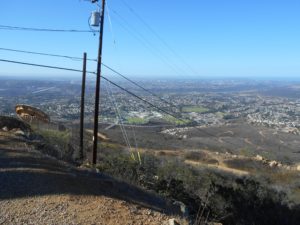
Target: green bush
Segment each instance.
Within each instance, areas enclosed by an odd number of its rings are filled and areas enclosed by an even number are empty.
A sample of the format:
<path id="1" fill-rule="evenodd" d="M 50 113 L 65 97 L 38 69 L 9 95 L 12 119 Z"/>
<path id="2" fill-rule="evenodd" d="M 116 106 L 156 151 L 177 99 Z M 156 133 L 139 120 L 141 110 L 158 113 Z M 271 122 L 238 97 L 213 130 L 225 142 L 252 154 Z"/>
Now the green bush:
<path id="1" fill-rule="evenodd" d="M 47 129 L 34 129 L 34 136 L 39 137 L 40 141 L 36 144 L 36 148 L 42 152 L 44 153 L 63 160 L 70 162 L 74 162 L 73 158 L 73 154 L 75 150 L 72 146 L 71 143 L 71 139 L 72 135 L 71 135 L 70 131 L 66 130 L 67 131 L 62 131 Z"/>

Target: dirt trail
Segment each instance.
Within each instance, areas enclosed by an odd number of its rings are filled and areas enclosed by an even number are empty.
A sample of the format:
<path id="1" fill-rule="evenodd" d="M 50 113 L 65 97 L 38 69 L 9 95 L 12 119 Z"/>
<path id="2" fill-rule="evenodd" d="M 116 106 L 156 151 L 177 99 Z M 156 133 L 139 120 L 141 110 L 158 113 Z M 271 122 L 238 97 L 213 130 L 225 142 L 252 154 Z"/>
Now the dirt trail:
<path id="1" fill-rule="evenodd" d="M 178 219 L 174 214 L 179 212 L 171 204 L 156 196 L 133 186 L 106 176 L 92 172 L 75 168 L 65 163 L 44 155 L 37 151 L 26 149 L 24 141 L 14 136 L 4 135 L 0 132 L 0 224 L 32 224 L 36 225 L 43 224 L 101 224 L 105 225 L 122 224 L 162 224 L 170 219 L 175 217 L 182 224 L 187 224 L 182 220 Z"/>
<path id="2" fill-rule="evenodd" d="M 242 176 L 243 175 L 249 175 L 249 172 L 242 170 L 231 168 L 230 168 L 223 164 L 224 165 L 220 164 L 221 165 L 210 164 L 199 162 L 194 161 L 190 160 L 185 160 L 185 163 L 192 165 L 198 166 L 211 168 L 213 169 L 222 170 L 222 171 L 231 173 Z"/>
<path id="3" fill-rule="evenodd" d="M 249 172 L 244 170 L 237 169 L 228 167 L 224 161 L 228 159 L 232 159 L 232 157 L 233 156 L 224 154 L 213 152 L 206 150 L 201 149 L 197 152 L 201 152 L 206 154 L 208 158 L 216 160 L 216 162 L 212 163 L 207 162 L 199 160 L 184 160 L 185 163 L 191 165 L 199 167 L 201 167 L 219 170 L 237 175 L 241 176 L 248 175 L 249 175 Z M 157 156 L 162 155 L 172 157 L 180 157 L 184 158 L 184 155 L 188 153 L 190 151 L 186 150 L 165 150 L 145 149 L 139 148 L 140 153 L 141 152 L 145 152 L 154 154 Z M 245 158 L 240 156 L 236 156 L 236 158 Z"/>

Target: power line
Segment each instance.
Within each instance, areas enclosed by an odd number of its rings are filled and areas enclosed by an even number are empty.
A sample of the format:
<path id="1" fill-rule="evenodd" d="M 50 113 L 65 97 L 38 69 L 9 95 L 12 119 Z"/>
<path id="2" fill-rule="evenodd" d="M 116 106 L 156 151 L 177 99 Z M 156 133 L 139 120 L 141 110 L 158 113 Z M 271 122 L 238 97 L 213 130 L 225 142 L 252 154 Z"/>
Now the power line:
<path id="1" fill-rule="evenodd" d="M 123 87 L 119 85 L 102 75 L 101 74 L 101 78 L 120 89 L 138 99 L 142 101 L 161 112 L 162 112 L 170 116 L 171 116 L 181 122 L 186 123 L 186 121 L 174 114 L 169 112 L 164 109 L 160 108 L 160 107 L 155 105 L 130 91 Z M 0 62 L 4 62 L 18 64 L 31 66 L 47 68 L 62 70 L 69 71 L 78 72 L 82 72 L 82 70 L 72 69 L 73 68 L 68 68 L 53 66 L 38 64 L 24 62 L 9 60 L 4 59 L 0 59 Z M 219 137 L 206 131 L 202 130 L 200 130 L 201 129 L 197 127 L 193 127 L 201 131 L 202 133 L 207 134 L 207 135 L 212 137 L 219 138 Z M 222 140 L 222 141 L 232 145 L 234 146 L 237 145 L 233 143 L 226 140 Z M 92 74 L 96 75 L 96 73 L 94 72 L 88 71 L 86 72 Z"/>
<path id="2" fill-rule="evenodd" d="M 53 66 L 38 64 L 24 62 L 9 60 L 4 59 L 0 59 L 1 62 L 4 62 L 18 64 L 32 66 L 39 67 L 55 69 L 68 71 L 77 72 L 82 72 L 82 70 L 80 70 L 69 68 Z M 94 72 L 87 71 L 87 73 L 93 74 L 97 74 Z"/>
<path id="3" fill-rule="evenodd" d="M 101 75 L 101 79 L 102 78 L 107 81 L 111 84 L 115 86 L 133 96 L 142 101 L 146 103 L 152 107 L 155 108 L 160 111 L 177 119 L 177 116 L 172 113 L 169 112 L 164 109 L 160 108 L 160 107 L 155 105 L 139 96 L 130 91 L 123 87 L 119 85 L 105 77 L 106 76 Z M 0 59 L 0 62 L 4 62 L 18 64 L 31 66 L 47 68 L 62 70 L 76 72 L 82 72 L 82 70 L 75 69 L 62 67 L 53 66 L 38 64 L 24 62 L 9 60 L 4 59 Z M 95 72 L 87 71 L 87 73 L 94 74 L 94 75 L 96 74 Z"/>
<path id="4" fill-rule="evenodd" d="M 123 87 L 119 85 L 114 82 L 103 76 L 101 76 L 103 79 L 107 81 L 111 84 L 115 86 L 129 94 L 142 101 L 146 103 L 152 107 L 162 112 L 175 118 L 176 119 L 178 119 L 176 115 L 167 111 L 164 109 L 160 108 L 160 107 L 155 105 L 139 96 L 130 91 Z"/>
<path id="5" fill-rule="evenodd" d="M 69 59 L 74 60 L 83 60 L 83 58 L 79 57 L 70 56 L 54 54 L 45 53 L 39 52 L 27 51 L 23 50 L 19 50 L 8 48 L 4 48 L 0 47 L 0 50 L 15 52 L 30 54 L 46 56 L 56 57 Z M 93 61 L 98 61 L 95 59 L 88 59 L 86 60 Z"/>
<path id="6" fill-rule="evenodd" d="M 103 66 L 121 77 L 138 87 L 145 91 L 154 96 L 163 102 L 169 105 L 169 106 L 177 108 L 174 104 L 162 98 L 153 92 L 145 88 L 134 81 L 130 79 L 124 75 L 107 65 L 103 63 L 102 64 Z M 14 49 L 8 48 L 4 48 L 0 47 L 0 50 L 7 51 L 23 53 L 28 54 L 40 55 L 44 56 L 57 57 L 69 59 L 74 60 L 82 60 L 82 58 L 81 57 L 77 57 L 64 55 L 53 54 L 47 53 L 37 52 L 21 50 Z M 86 60 L 93 61 L 98 61 L 95 59 L 88 59 Z"/>
<path id="7" fill-rule="evenodd" d="M 128 78 L 122 74 L 110 67 L 102 63 L 103 66 L 120 76 L 126 80 L 130 82 L 143 90 L 156 97 L 163 102 L 171 106 L 176 108 L 178 106 L 176 106 L 172 103 L 162 98 L 153 92 L 145 88 L 134 81 Z"/>
<path id="8" fill-rule="evenodd" d="M 162 37 L 144 20 L 128 3 L 124 0 L 121 0 L 121 1 L 129 10 L 135 17 L 141 21 L 141 23 L 145 25 L 150 32 L 152 32 L 155 37 L 176 57 L 185 64 L 187 68 L 189 68 L 190 71 L 196 74 L 198 73 L 186 62 L 184 58 L 179 55 Z"/>
<path id="9" fill-rule="evenodd" d="M 45 32 L 62 32 L 79 33 L 93 33 L 98 32 L 100 31 L 85 30 L 67 29 L 57 29 L 41 28 L 23 27 L 16 26 L 0 25 L 0 29 L 4 30 L 21 31 L 28 31 Z"/>
<path id="10" fill-rule="evenodd" d="M 131 145 L 125 128 L 123 124 L 121 114 L 119 109 L 116 103 L 116 101 L 114 97 L 110 87 L 110 83 L 107 82 L 107 85 L 105 86 L 108 96 L 108 98 L 111 104 L 114 109 L 116 115 L 118 119 L 119 125 L 120 123 L 120 128 L 125 142 L 130 150 L 131 152 Z"/>
<path id="11" fill-rule="evenodd" d="M 136 39 L 148 49 L 150 49 L 151 53 L 160 58 L 163 63 L 167 65 L 178 75 L 186 74 L 185 73 L 185 71 L 183 70 L 175 64 L 170 62 L 164 54 L 149 41 L 145 38 L 143 34 L 140 33 L 140 32 L 127 22 L 127 20 L 117 12 L 114 10 L 111 11 L 117 16 L 119 20 L 123 21 L 124 24 L 123 24 L 119 22 L 118 23 L 121 27 Z"/>
<path id="12" fill-rule="evenodd" d="M 144 102 L 162 112 L 166 114 L 171 116 L 181 122 L 186 123 L 186 121 L 181 118 L 180 118 L 172 113 L 168 112 L 161 108 L 153 104 L 139 96 L 126 89 L 112 81 L 107 78 L 103 76 L 101 76 L 103 79 L 107 81 L 111 84 L 115 86 L 133 96 L 138 99 L 139 99 Z M 219 138 L 219 137 L 209 132 L 203 130 L 199 130 L 201 129 L 197 127 L 193 127 L 196 129 L 207 135 L 215 138 Z M 226 140 L 221 140 L 224 142 L 231 145 L 235 146 L 237 144 L 235 144 L 231 142 Z"/>

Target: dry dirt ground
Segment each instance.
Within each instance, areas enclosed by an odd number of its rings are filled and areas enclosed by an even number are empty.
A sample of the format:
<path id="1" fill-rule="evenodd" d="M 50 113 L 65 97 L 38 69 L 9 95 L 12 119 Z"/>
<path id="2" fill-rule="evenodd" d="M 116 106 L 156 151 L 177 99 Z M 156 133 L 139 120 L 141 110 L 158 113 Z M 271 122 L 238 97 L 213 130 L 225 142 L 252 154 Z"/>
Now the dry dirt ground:
<path id="1" fill-rule="evenodd" d="M 105 225 L 126 224 L 163 224 L 173 217 L 181 224 L 187 224 L 184 220 L 180 218 L 178 211 L 172 204 L 150 193 L 128 184 L 94 172 L 76 168 L 35 151 L 28 148 L 24 141 L 14 135 L 9 135 L 8 132 L 0 132 L 0 224 L 32 224 L 36 225 L 43 224 L 101 224 Z"/>

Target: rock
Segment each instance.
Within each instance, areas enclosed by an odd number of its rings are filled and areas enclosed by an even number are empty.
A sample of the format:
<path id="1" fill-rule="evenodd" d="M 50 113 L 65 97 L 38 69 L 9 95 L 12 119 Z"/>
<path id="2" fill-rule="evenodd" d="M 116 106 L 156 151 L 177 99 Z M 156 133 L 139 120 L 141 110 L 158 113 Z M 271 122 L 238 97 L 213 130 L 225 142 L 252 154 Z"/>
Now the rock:
<path id="1" fill-rule="evenodd" d="M 167 224 L 170 225 L 181 225 L 173 218 L 171 219 L 169 219 Z"/>
<path id="2" fill-rule="evenodd" d="M 180 210 L 180 211 L 184 217 L 188 217 L 189 215 L 188 209 L 185 204 L 179 201 L 175 201 L 173 204 L 177 206 L 179 206 Z"/>
<path id="3" fill-rule="evenodd" d="M 2 126 L 2 130 L 6 132 L 8 131 L 8 129 L 5 125 L 3 128 Z"/>
<path id="4" fill-rule="evenodd" d="M 272 167 L 274 167 L 278 165 L 278 162 L 276 161 L 271 161 L 270 163 L 269 161 L 269 166 Z"/>
<path id="5" fill-rule="evenodd" d="M 257 156 L 255 158 L 260 161 L 263 161 L 263 157 L 259 155 L 255 155 Z"/>
<path id="6" fill-rule="evenodd" d="M 159 180 L 159 178 L 156 174 L 154 177 L 153 175 L 153 179 L 158 180 Z"/>
<path id="7" fill-rule="evenodd" d="M 16 133 L 14 134 L 22 136 L 27 136 L 24 134 L 26 133 L 21 130 L 18 130 L 14 132 Z"/>
<path id="8" fill-rule="evenodd" d="M 151 210 L 147 210 L 146 213 L 146 215 L 151 216 L 153 215 L 153 212 Z"/>
<path id="9" fill-rule="evenodd" d="M 5 129 L 11 130 L 15 128 L 19 129 L 25 132 L 30 132 L 31 130 L 30 125 L 29 125 L 18 119 L 13 117 L 4 116 L 0 116 L 0 127 L 2 127 L 2 131 L 5 126 L 7 128 Z"/>

